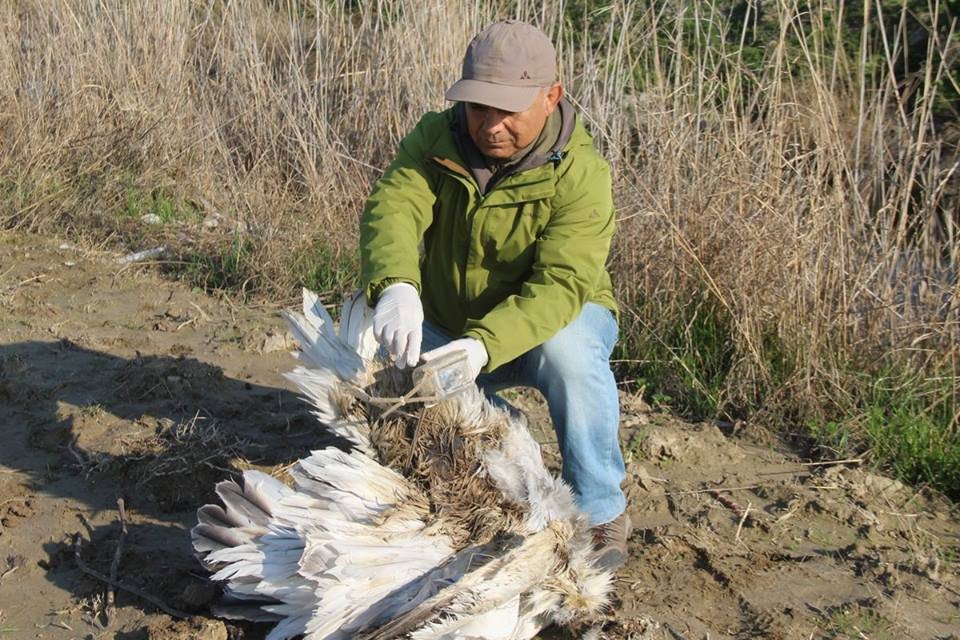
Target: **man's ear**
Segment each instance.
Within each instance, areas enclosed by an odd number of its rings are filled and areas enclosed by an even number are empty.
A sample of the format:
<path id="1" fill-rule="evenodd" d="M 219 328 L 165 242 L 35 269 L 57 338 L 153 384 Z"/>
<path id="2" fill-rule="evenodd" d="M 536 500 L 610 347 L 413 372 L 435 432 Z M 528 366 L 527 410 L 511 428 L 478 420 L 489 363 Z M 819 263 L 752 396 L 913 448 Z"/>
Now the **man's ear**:
<path id="1" fill-rule="evenodd" d="M 544 94 L 546 115 L 550 115 L 554 111 L 557 105 L 564 95 L 564 91 L 561 83 L 557 82 L 550 86 Z"/>

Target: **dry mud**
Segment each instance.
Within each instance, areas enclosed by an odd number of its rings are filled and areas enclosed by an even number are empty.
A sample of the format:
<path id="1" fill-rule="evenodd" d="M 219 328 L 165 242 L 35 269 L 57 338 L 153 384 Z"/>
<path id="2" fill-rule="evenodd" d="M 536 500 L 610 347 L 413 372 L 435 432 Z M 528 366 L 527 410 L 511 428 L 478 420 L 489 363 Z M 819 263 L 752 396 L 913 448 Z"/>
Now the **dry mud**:
<path id="1" fill-rule="evenodd" d="M 206 612 L 217 593 L 191 555 L 188 532 L 197 506 L 212 500 L 215 481 L 257 467 L 275 474 L 328 439 L 279 375 L 293 365 L 277 309 L 241 307 L 159 278 L 149 266 L 119 266 L 112 255 L 74 249 L 53 239 L 0 234 L 0 638 L 262 639 L 265 627 L 219 621 Z M 629 463 L 626 488 L 636 529 L 630 541 L 631 560 L 618 576 L 615 606 L 590 628 L 546 630 L 544 638 L 598 637 L 660 640 L 749 638 L 960 638 L 960 520 L 955 506 L 927 492 L 904 486 L 856 464 L 808 464 L 771 435 L 746 425 L 724 428 L 678 421 L 625 394 L 622 436 Z M 116 499 L 126 501 L 126 530 L 116 571 L 117 579 L 189 617 L 178 620 L 139 596 L 120 590 L 111 611 L 102 582 L 79 569 L 76 553 L 87 568 L 109 575 L 122 536 Z M 528 393 L 509 397 L 529 412 L 549 465 L 558 460 L 541 404 Z"/>

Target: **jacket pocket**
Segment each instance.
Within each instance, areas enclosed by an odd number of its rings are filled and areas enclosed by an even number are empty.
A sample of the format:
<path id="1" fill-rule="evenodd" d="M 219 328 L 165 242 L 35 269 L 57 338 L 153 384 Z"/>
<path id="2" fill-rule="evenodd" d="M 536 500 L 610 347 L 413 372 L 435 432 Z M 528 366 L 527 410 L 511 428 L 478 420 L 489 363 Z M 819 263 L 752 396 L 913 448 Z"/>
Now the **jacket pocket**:
<path id="1" fill-rule="evenodd" d="M 484 209 L 484 217 L 479 236 L 484 256 L 483 264 L 492 270 L 503 270 L 509 272 L 526 271 L 533 264 L 536 242 L 546 225 L 547 208 L 543 202 L 526 202 L 511 205 L 491 207 Z"/>

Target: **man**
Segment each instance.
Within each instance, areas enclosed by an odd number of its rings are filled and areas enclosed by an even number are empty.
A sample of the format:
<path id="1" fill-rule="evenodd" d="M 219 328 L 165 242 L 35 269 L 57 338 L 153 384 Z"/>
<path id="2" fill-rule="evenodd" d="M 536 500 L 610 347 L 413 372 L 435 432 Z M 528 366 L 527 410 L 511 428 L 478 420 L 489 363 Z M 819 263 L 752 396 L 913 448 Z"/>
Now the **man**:
<path id="1" fill-rule="evenodd" d="M 441 113 L 428 113 L 402 141 L 396 158 L 375 186 L 363 212 L 361 227 L 362 280 L 368 300 L 375 304 L 374 334 L 400 367 L 414 367 L 422 359 L 426 362 L 455 349 L 465 351 L 476 382 L 489 392 L 515 385 L 534 386 L 546 396 L 563 458 L 563 476 L 591 521 L 603 565 L 614 569 L 625 561 L 630 526 L 620 485 L 625 470 L 618 441 L 619 411 L 617 389 L 608 361 L 617 336 L 616 307 L 605 265 L 615 224 L 609 167 L 596 151 L 557 80 L 556 54 L 548 36 L 530 25 L 510 20 L 494 23 L 471 40 L 463 61 L 462 76 L 445 94 L 456 105 Z"/>

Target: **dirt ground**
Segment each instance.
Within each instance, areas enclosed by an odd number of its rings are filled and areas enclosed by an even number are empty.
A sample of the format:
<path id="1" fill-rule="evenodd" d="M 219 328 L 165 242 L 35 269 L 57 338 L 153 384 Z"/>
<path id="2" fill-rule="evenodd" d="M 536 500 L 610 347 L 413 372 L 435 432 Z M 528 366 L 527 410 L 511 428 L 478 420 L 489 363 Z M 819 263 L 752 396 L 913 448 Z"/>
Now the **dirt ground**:
<path id="1" fill-rule="evenodd" d="M 327 438 L 279 374 L 293 367 L 277 307 L 243 307 L 158 277 L 154 267 L 119 265 L 114 255 L 78 250 L 58 239 L 0 234 L 0 638 L 262 639 L 268 628 L 220 621 L 206 613 L 217 593 L 191 554 L 189 536 L 196 507 L 213 500 L 213 483 L 249 467 L 277 473 Z M 956 506 L 926 491 L 901 485 L 856 463 L 809 464 L 771 434 L 747 425 L 689 424 L 650 409 L 640 399 L 623 395 L 622 441 L 628 460 L 627 492 L 636 529 L 630 542 L 631 558 L 617 579 L 617 601 L 602 624 L 602 637 L 656 640 L 746 638 L 960 638 L 960 520 Z M 187 618 L 168 615 L 144 598 L 121 589 L 110 608 L 104 582 L 79 569 L 77 555 L 86 569 L 108 575 L 117 557 L 116 578 Z M 510 396 L 532 415 L 550 465 L 558 462 L 541 404 L 529 394 Z M 575 638 L 571 630 L 547 630 L 543 637 Z M 124 499 L 126 535 L 122 534 L 117 499 Z"/>

